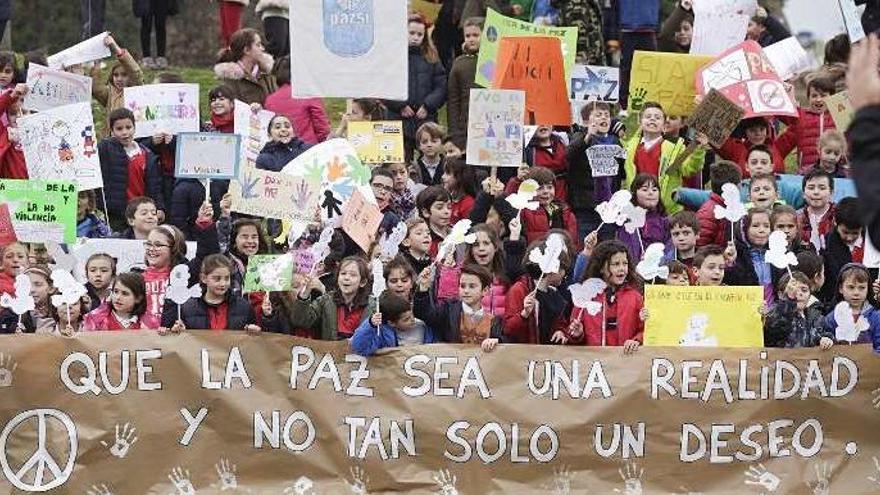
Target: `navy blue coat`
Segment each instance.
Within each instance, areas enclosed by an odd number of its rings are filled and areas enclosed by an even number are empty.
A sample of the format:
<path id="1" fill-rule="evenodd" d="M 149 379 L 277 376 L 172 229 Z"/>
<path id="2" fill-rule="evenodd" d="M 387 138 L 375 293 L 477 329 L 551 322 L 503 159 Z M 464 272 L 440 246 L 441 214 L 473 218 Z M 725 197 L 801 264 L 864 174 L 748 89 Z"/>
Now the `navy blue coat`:
<path id="1" fill-rule="evenodd" d="M 447 75 L 441 63 L 429 63 L 416 46 L 409 49 L 408 68 L 408 101 L 384 101 L 388 111 L 388 120 L 403 120 L 405 135 L 412 138 L 420 125 L 428 121 L 437 122 L 439 109 L 445 104 L 447 96 Z M 409 106 L 415 112 L 424 105 L 428 113 L 426 120 L 420 120 L 415 117 L 403 119 L 400 113 L 405 106 Z"/>
<path id="2" fill-rule="evenodd" d="M 108 213 L 111 218 L 125 223 L 125 210 L 128 202 L 127 197 L 127 190 L 129 175 L 128 155 L 122 145 L 114 138 L 101 140 L 98 146 L 99 157 L 104 186 Z M 145 147 L 140 148 L 146 153 L 145 184 L 146 195 L 154 200 L 158 210 L 166 210 L 162 190 L 162 176 L 155 154 Z"/>
<path id="3" fill-rule="evenodd" d="M 205 199 L 205 187 L 199 179 L 186 178 L 188 179 L 177 179 L 173 190 L 168 222 L 177 227 L 185 234 L 188 240 L 193 240 L 195 235 L 195 222 L 198 217 L 198 212 Z M 214 209 L 215 219 L 220 215 L 219 204 L 223 196 L 228 191 L 229 180 L 211 180 L 211 202 Z"/>
<path id="4" fill-rule="evenodd" d="M 310 145 L 295 137 L 287 144 L 275 141 L 268 142 L 261 151 L 256 160 L 256 168 L 275 172 L 279 172 L 291 161 L 310 148 Z"/>
<path id="5" fill-rule="evenodd" d="M 209 306 L 202 297 L 190 299 L 182 305 L 180 314 L 186 328 L 193 330 L 210 330 L 210 319 L 208 315 Z M 255 316 L 249 301 L 241 297 L 227 297 L 227 330 L 243 330 L 246 325 L 255 324 Z M 172 327 L 177 319 L 178 311 L 177 304 L 167 298 L 163 307 L 162 326 L 168 328 Z"/>

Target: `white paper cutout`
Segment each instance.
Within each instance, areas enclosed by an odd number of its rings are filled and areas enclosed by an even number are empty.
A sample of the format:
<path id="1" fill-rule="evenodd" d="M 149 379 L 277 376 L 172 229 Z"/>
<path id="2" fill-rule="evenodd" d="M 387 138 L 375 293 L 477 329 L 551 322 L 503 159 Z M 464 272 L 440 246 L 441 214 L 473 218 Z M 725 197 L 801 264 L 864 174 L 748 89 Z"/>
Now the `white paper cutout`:
<path id="1" fill-rule="evenodd" d="M 785 232 L 780 231 L 774 231 L 769 237 L 768 250 L 765 255 L 765 261 L 780 269 L 789 269 L 790 266 L 796 266 L 798 262 L 796 255 L 788 250 L 788 243 Z"/>
<path id="2" fill-rule="evenodd" d="M 722 192 L 721 196 L 724 201 L 726 206 L 716 205 L 714 209 L 714 215 L 716 219 L 725 219 L 733 223 L 738 221 L 747 214 L 746 209 L 742 202 L 739 187 L 734 184 L 727 183 L 722 186 Z"/>
<path id="3" fill-rule="evenodd" d="M 637 273 L 645 280 L 653 280 L 656 278 L 667 279 L 669 274 L 669 269 L 666 265 L 661 266 L 665 250 L 665 245 L 661 243 L 653 243 L 646 248 L 643 254 L 643 259 L 637 264 L 636 269 Z"/>
<path id="4" fill-rule="evenodd" d="M 607 285 L 601 278 L 590 278 L 581 283 L 569 285 L 569 291 L 574 306 L 586 311 L 590 315 L 595 316 L 602 308 L 602 303 L 593 300 L 606 289 Z"/>
<path id="5" fill-rule="evenodd" d="M 533 200 L 537 193 L 538 183 L 532 179 L 528 179 L 523 182 L 520 185 L 517 192 L 509 195 L 505 199 L 512 207 L 519 211 L 526 209 L 534 211 L 538 208 L 539 203 Z"/>
<path id="6" fill-rule="evenodd" d="M 77 257 L 71 254 L 66 253 L 58 243 L 52 242 L 45 243 L 45 244 L 48 255 L 54 260 L 54 264 L 49 265 L 54 269 L 61 270 L 73 273 L 76 269 L 77 265 Z"/>
<path id="7" fill-rule="evenodd" d="M 559 235 L 550 235 L 546 240 L 544 249 L 538 247 L 529 252 L 529 261 L 538 265 L 543 274 L 550 274 L 560 272 L 560 257 L 565 247 L 564 239 Z"/>
<path id="8" fill-rule="evenodd" d="M 31 282 L 29 276 L 25 274 L 20 274 L 16 276 L 14 284 L 15 292 L 15 296 L 7 293 L 0 294 L 0 306 L 8 308 L 16 314 L 20 316 L 35 309 L 35 303 L 34 299 L 31 295 Z"/>
<path id="9" fill-rule="evenodd" d="M 405 222 L 400 222 L 394 227 L 390 233 L 383 233 L 378 242 L 381 255 L 380 257 L 386 261 L 393 259 L 398 254 L 400 243 L 407 238 L 408 229 Z"/>
<path id="10" fill-rule="evenodd" d="M 627 220 L 625 209 L 631 205 L 632 194 L 626 190 L 621 190 L 614 193 L 608 201 L 600 203 L 595 210 L 598 213 L 603 224 L 615 224 L 621 227 Z"/>
<path id="11" fill-rule="evenodd" d="M 634 233 L 645 225 L 647 210 L 639 206 L 635 206 L 630 203 L 624 207 L 622 211 L 627 219 L 623 226 L 626 232 L 631 234 Z"/>
<path id="12" fill-rule="evenodd" d="M 330 254 L 331 250 L 329 246 L 335 229 L 331 226 L 327 226 L 322 231 L 317 242 L 314 243 L 309 249 L 312 255 L 312 259 L 314 260 L 313 270 L 319 264 Z"/>
<path id="13" fill-rule="evenodd" d="M 476 239 L 476 235 L 467 233 L 471 229 L 472 223 L 470 219 L 464 219 L 458 221 L 452 228 L 450 232 L 440 245 L 438 249 L 438 253 L 436 259 L 438 263 L 442 262 L 458 245 L 466 243 L 471 245 Z"/>
<path id="14" fill-rule="evenodd" d="M 853 342 L 857 341 L 860 333 L 867 330 L 871 327 L 864 316 L 860 314 L 857 320 L 853 321 L 852 313 L 849 305 L 846 301 L 842 301 L 835 306 L 834 312 L 834 316 L 837 326 L 835 330 L 835 336 L 838 341 Z"/>
<path id="15" fill-rule="evenodd" d="M 377 301 L 388 286 L 387 285 L 384 276 L 384 268 L 380 259 L 373 259 L 371 262 L 371 269 L 373 278 L 372 289 L 372 295 Z"/>
<path id="16" fill-rule="evenodd" d="M 76 281 L 72 274 L 67 271 L 56 269 L 51 273 L 51 277 L 54 287 L 60 291 L 60 293 L 52 295 L 50 299 L 53 306 L 60 309 L 64 305 L 72 306 L 79 302 L 82 297 L 87 294 L 87 290 L 84 285 Z"/>
<path id="17" fill-rule="evenodd" d="M 188 285 L 190 277 L 189 268 L 188 264 L 182 264 L 175 266 L 171 271 L 168 286 L 166 292 L 166 299 L 169 299 L 178 305 L 182 305 L 187 302 L 190 298 L 196 298 L 201 297 L 202 293 L 201 286 L 197 284 L 190 287 Z"/>

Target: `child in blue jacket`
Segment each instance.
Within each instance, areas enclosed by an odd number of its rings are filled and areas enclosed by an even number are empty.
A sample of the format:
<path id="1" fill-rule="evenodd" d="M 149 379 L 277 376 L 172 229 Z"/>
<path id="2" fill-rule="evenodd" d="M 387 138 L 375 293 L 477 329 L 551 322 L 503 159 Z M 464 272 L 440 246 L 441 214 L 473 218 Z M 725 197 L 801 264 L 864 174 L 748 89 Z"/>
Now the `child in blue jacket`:
<path id="1" fill-rule="evenodd" d="M 351 351 L 363 356 L 373 356 L 379 349 L 394 347 L 435 343 L 432 330 L 413 316 L 412 306 L 409 301 L 393 293 L 385 292 L 380 299 L 379 310 L 368 320 L 364 320 L 356 330 L 350 341 Z"/>

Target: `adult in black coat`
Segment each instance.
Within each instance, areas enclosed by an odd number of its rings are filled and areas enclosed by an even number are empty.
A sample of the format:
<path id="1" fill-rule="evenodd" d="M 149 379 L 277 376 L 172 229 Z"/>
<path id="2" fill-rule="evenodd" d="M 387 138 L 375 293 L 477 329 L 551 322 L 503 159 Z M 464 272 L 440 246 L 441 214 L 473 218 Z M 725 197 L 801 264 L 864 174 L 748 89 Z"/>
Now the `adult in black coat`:
<path id="1" fill-rule="evenodd" d="M 880 76 L 877 69 L 880 64 L 880 41 L 873 33 L 868 39 L 852 46 L 847 82 L 851 102 L 856 114 L 847 132 L 851 147 L 851 163 L 861 205 L 862 222 L 866 227 L 874 246 L 880 246 L 880 172 L 880 105 Z"/>
<path id="2" fill-rule="evenodd" d="M 127 191 L 129 176 L 129 158 L 122 144 L 114 138 L 101 140 L 98 146 L 99 157 L 104 186 L 104 195 L 111 228 L 115 231 L 121 231 L 128 227 L 125 215 L 125 210 L 128 202 Z M 146 164 L 144 176 L 146 195 L 154 200 L 158 211 L 162 212 L 160 216 L 166 211 L 162 189 L 162 175 L 155 154 L 141 144 L 141 149 L 146 155 Z"/>
<path id="3" fill-rule="evenodd" d="M 871 33 L 880 32 L 880 0 L 855 0 L 855 5 L 866 5 L 861 20 L 863 28 L 866 33 Z"/>
<path id="4" fill-rule="evenodd" d="M 183 232 L 188 240 L 193 240 L 195 236 L 195 222 L 198 217 L 199 209 L 205 201 L 205 187 L 199 179 L 177 179 L 173 190 L 168 222 L 177 227 Z M 229 180 L 212 180 L 210 187 L 211 202 L 216 220 L 220 211 L 220 202 L 228 189 Z"/>

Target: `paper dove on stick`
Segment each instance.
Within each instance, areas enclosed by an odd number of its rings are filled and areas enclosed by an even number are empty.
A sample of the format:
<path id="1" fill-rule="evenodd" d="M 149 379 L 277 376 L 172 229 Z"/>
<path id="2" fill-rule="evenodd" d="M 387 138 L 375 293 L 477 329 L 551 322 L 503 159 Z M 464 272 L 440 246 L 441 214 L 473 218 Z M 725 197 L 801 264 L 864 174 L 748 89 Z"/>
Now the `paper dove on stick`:
<path id="1" fill-rule="evenodd" d="M 285 270 L 289 273 L 292 269 L 293 261 L 293 257 L 292 253 L 287 253 L 270 262 L 259 267 L 258 271 L 261 285 L 271 290 L 276 291 L 284 290 Z"/>
<path id="2" fill-rule="evenodd" d="M 667 279 L 669 275 L 669 268 L 666 266 L 660 266 L 664 255 L 665 247 L 663 243 L 653 243 L 646 248 L 642 259 L 637 265 L 636 270 L 639 275 L 646 280 L 653 280 L 656 278 Z"/>
<path id="3" fill-rule="evenodd" d="M 372 287 L 372 296 L 377 300 L 381 297 L 382 293 L 386 290 L 387 286 L 384 276 L 384 268 L 382 262 L 377 257 L 371 261 L 371 270 L 373 278 Z"/>
<path id="4" fill-rule="evenodd" d="M 835 306 L 834 312 L 834 316 L 837 326 L 835 330 L 835 336 L 837 340 L 852 343 L 857 341 L 862 332 L 867 330 L 871 327 L 864 316 L 860 314 L 857 320 L 853 321 L 852 313 L 849 305 L 846 301 L 842 301 Z"/>
<path id="5" fill-rule="evenodd" d="M 716 205 L 714 209 L 714 215 L 716 219 L 725 219 L 733 223 L 738 221 L 748 213 L 741 200 L 739 187 L 731 183 L 727 183 L 722 186 L 722 198 L 726 206 Z"/>
<path id="6" fill-rule="evenodd" d="M 626 209 L 631 206 L 631 202 L 632 196 L 630 192 L 626 190 L 621 190 L 614 193 L 608 201 L 600 203 L 595 210 L 600 216 L 601 222 L 604 224 L 622 226 L 627 220 Z"/>
<path id="7" fill-rule="evenodd" d="M 464 219 L 457 222 L 452 228 L 450 232 L 439 246 L 436 260 L 441 263 L 458 245 L 466 243 L 471 244 L 475 242 L 476 238 L 476 234 L 467 234 L 473 223 L 468 219 Z"/>
<path id="8" fill-rule="evenodd" d="M 779 231 L 774 231 L 769 237 L 768 244 L 769 248 L 765 255 L 765 261 L 780 269 L 787 269 L 791 266 L 796 266 L 798 263 L 797 256 L 788 249 L 788 243 L 785 232 Z"/>
<path id="9" fill-rule="evenodd" d="M 56 269 L 51 273 L 51 277 L 54 287 L 58 289 L 60 293 L 50 296 L 51 304 L 58 309 L 64 305 L 72 306 L 79 302 L 82 297 L 88 293 L 84 285 L 76 281 L 70 272 L 60 269 Z"/>
<path id="10" fill-rule="evenodd" d="M 330 243 L 332 239 L 334 228 L 331 226 L 327 226 L 322 231 L 317 242 L 314 243 L 309 249 L 312 254 L 314 262 L 314 266 L 316 266 L 324 260 L 330 253 Z"/>
<path id="11" fill-rule="evenodd" d="M 625 205 L 621 212 L 627 217 L 627 219 L 623 226 L 627 233 L 635 233 L 637 229 L 644 227 L 646 220 L 647 209 L 630 204 Z"/>
<path id="12" fill-rule="evenodd" d="M 592 316 L 596 316 L 602 308 L 602 303 L 593 300 L 606 289 L 607 285 L 602 279 L 596 278 L 586 279 L 583 283 L 569 285 L 569 290 L 574 306 L 583 310 Z"/>
<path id="13" fill-rule="evenodd" d="M 78 259 L 74 255 L 66 253 L 57 242 L 45 242 L 47 253 L 50 255 L 54 262 L 51 268 L 68 272 L 73 272 L 76 268 Z"/>
<path id="14" fill-rule="evenodd" d="M 0 297 L 0 306 L 8 308 L 16 314 L 20 316 L 27 312 L 35 309 L 35 303 L 34 299 L 31 295 L 31 282 L 29 276 L 25 274 L 20 274 L 16 276 L 14 284 L 15 294 L 14 296 L 8 293 L 3 293 Z"/>
<path id="15" fill-rule="evenodd" d="M 529 260 L 538 265 L 543 274 L 550 274 L 559 272 L 561 266 L 560 261 L 560 257 L 565 247 L 564 239 L 559 234 L 551 234 L 545 242 L 544 248 L 537 247 L 529 253 Z"/>
<path id="16" fill-rule="evenodd" d="M 519 211 L 526 209 L 534 211 L 538 208 L 539 203 L 533 200 L 536 195 L 539 186 L 537 182 L 531 178 L 521 183 L 516 193 L 508 195 L 505 199 L 511 206 Z"/>
<path id="17" fill-rule="evenodd" d="M 405 222 L 400 222 L 394 227 L 390 233 L 383 233 L 378 242 L 382 259 L 386 261 L 390 260 L 398 254 L 400 243 L 407 238 L 408 229 Z"/>
<path id="18" fill-rule="evenodd" d="M 171 270 L 168 286 L 166 290 L 166 299 L 169 299 L 178 305 L 182 305 L 187 302 L 190 298 L 199 298 L 202 294 L 201 286 L 197 284 L 191 287 L 188 286 L 190 276 L 188 264 L 179 264 Z"/>

